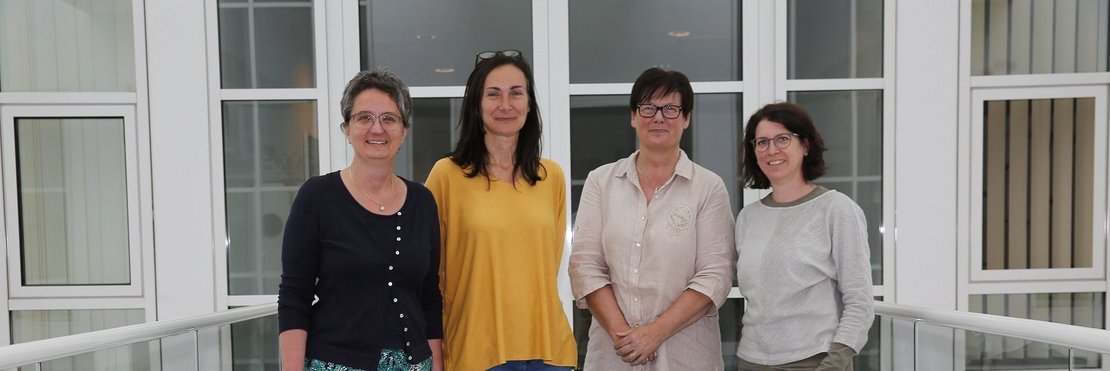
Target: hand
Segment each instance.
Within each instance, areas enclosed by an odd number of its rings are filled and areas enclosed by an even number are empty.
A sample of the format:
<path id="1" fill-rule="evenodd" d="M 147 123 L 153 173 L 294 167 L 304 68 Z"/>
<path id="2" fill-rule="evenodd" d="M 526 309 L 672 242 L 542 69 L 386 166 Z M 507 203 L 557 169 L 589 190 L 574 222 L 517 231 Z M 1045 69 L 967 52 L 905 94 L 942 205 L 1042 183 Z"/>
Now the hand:
<path id="1" fill-rule="evenodd" d="M 852 361 L 855 354 L 854 350 L 846 345 L 834 342 L 831 346 L 830 350 L 822 360 L 821 364 L 814 371 L 837 371 L 850 370 L 852 367 Z"/>
<path id="2" fill-rule="evenodd" d="M 667 336 L 653 324 L 649 324 L 645 326 L 636 327 L 623 331 L 618 331 L 617 334 L 621 340 L 614 342 L 614 348 L 617 354 L 625 362 L 633 366 L 643 365 L 656 359 L 658 348 Z"/>

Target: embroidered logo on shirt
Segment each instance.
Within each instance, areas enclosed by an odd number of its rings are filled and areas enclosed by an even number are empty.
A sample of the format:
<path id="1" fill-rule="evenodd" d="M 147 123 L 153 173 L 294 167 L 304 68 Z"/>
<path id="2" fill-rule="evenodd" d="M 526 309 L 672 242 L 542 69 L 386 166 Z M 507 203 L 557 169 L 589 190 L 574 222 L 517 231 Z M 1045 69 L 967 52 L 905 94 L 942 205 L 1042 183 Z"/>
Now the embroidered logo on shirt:
<path id="1" fill-rule="evenodd" d="M 669 211 L 667 219 L 671 235 L 676 237 L 680 235 L 693 224 L 693 212 L 688 206 L 679 204 L 675 206 Z"/>

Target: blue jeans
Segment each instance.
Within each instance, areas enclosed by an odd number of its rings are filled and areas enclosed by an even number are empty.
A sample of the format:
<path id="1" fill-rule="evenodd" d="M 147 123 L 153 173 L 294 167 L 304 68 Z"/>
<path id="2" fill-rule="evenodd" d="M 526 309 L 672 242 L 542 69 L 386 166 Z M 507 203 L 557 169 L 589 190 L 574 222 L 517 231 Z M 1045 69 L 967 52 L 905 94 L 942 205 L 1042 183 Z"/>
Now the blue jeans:
<path id="1" fill-rule="evenodd" d="M 561 366 L 555 366 L 544 363 L 542 360 L 528 360 L 524 361 L 509 361 L 503 364 L 491 368 L 487 371 L 564 371 L 573 370 L 573 367 Z"/>

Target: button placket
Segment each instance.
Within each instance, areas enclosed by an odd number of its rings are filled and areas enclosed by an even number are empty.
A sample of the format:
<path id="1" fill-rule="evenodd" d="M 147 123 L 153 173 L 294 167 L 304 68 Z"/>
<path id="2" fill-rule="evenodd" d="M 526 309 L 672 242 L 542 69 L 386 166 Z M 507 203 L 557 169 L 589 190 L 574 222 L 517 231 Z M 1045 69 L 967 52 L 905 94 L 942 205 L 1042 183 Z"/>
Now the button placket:
<path id="1" fill-rule="evenodd" d="M 637 200 L 638 208 L 637 213 L 639 217 L 635 222 L 635 226 L 633 232 L 633 237 L 628 269 L 629 275 L 628 279 L 633 287 L 639 287 L 640 283 L 639 268 L 643 259 L 646 242 L 644 238 L 647 232 L 647 225 L 649 221 L 647 217 L 652 204 L 655 204 L 654 200 L 650 205 L 641 195 Z M 633 293 L 631 299 L 631 307 L 628 313 L 630 316 L 629 320 L 637 322 L 642 318 L 643 310 L 638 292 Z"/>
<path id="2" fill-rule="evenodd" d="M 393 274 L 397 265 L 401 255 L 400 246 L 402 239 L 402 212 L 398 211 L 394 216 L 393 220 L 395 224 L 394 230 L 396 234 L 395 237 L 395 250 L 389 261 L 386 274 L 388 291 L 395 311 L 397 315 L 403 330 L 401 335 L 406 347 L 405 352 L 411 354 L 410 345 L 413 339 L 409 333 L 404 311 L 399 302 L 399 297 L 394 286 L 394 279 Z M 412 358 L 410 354 L 409 361 Z"/>

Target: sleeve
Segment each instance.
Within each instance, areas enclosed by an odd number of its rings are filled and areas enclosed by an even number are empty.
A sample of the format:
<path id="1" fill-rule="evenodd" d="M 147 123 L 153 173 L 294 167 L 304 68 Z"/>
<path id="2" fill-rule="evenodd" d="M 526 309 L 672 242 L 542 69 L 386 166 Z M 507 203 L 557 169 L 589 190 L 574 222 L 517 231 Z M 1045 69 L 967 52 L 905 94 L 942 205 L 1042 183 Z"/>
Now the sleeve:
<path id="1" fill-rule="evenodd" d="M 732 277 L 736 260 L 734 245 L 734 221 L 728 194 L 721 179 L 714 175 L 712 186 L 708 187 L 708 193 L 696 216 L 696 245 L 695 273 L 686 287 L 703 294 L 712 300 L 716 308 L 720 308 L 724 303 L 731 288 Z M 716 315 L 715 309 L 710 315 Z"/>
<path id="2" fill-rule="evenodd" d="M 311 315 L 310 308 L 314 297 L 315 285 L 320 257 L 320 237 L 317 198 L 320 192 L 315 185 L 315 180 L 321 178 L 312 178 L 302 186 L 294 200 L 285 227 L 281 252 L 282 272 L 278 293 L 278 312 L 279 332 L 291 329 L 301 329 L 308 330 Z"/>
<path id="3" fill-rule="evenodd" d="M 588 308 L 584 298 L 589 294 L 611 283 L 609 271 L 602 244 L 602 233 L 605 224 L 601 207 L 602 189 L 597 179 L 602 176 L 595 170 L 588 175 L 581 195 L 572 237 L 572 249 L 568 268 L 572 291 L 577 307 L 581 309 Z"/>
<path id="4" fill-rule="evenodd" d="M 429 255 L 429 268 L 426 274 L 421 293 L 421 303 L 427 324 L 425 335 L 427 339 L 443 339 L 442 297 L 439 285 L 440 237 L 437 206 L 429 193 L 426 200 L 429 205 L 425 218 L 431 219 L 427 221 L 429 233 L 428 239 Z"/>
<path id="5" fill-rule="evenodd" d="M 873 290 L 871 277 L 870 254 L 867 238 L 865 217 L 861 209 L 846 196 L 842 196 L 845 202 L 836 204 L 829 211 L 832 247 L 832 258 L 836 268 L 837 289 L 840 293 L 842 309 L 840 321 L 833 341 L 847 345 L 858 353 L 866 343 L 869 330 L 874 319 L 873 304 Z"/>

